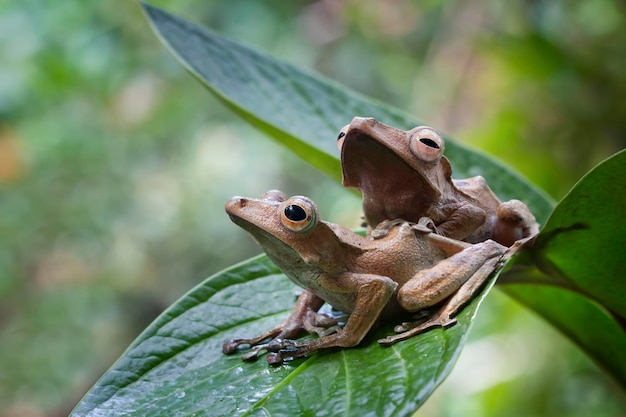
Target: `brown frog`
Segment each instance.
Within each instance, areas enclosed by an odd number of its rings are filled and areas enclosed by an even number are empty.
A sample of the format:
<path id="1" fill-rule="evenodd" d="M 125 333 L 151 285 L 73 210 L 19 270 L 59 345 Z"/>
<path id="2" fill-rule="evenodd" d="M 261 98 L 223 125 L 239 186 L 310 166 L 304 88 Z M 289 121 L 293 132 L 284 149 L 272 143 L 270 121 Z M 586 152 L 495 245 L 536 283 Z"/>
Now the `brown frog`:
<path id="1" fill-rule="evenodd" d="M 444 155 L 444 140 L 438 132 L 428 126 L 421 126 L 405 131 L 383 124 L 372 118 L 356 117 L 340 131 L 337 144 L 340 149 L 343 174 L 343 186 L 359 188 L 363 196 L 363 208 L 366 222 L 372 229 L 386 220 L 400 219 L 414 223 L 425 216 L 431 219 L 438 234 L 472 243 L 492 239 L 503 245 L 509 246 L 519 239 L 538 233 L 539 227 L 534 217 L 525 204 L 518 200 L 500 202 L 481 176 L 453 181 L 451 165 Z M 379 234 L 384 234 L 386 229 L 381 227 Z"/>
<path id="2" fill-rule="evenodd" d="M 321 348 L 357 346 L 377 320 L 398 320 L 410 313 L 437 305 L 438 311 L 425 321 L 402 324 L 395 329 L 398 334 L 379 340 L 385 346 L 435 327 L 447 327 L 457 322 L 453 317 L 492 273 L 514 251 L 490 240 L 474 245 L 437 235 L 423 225 L 404 222 L 393 225 L 382 238 L 364 237 L 338 225 L 320 220 L 316 206 L 308 197 L 298 196 L 288 198 L 280 191 L 270 191 L 260 199 L 234 197 L 226 203 L 226 210 L 232 221 L 250 233 L 262 247 L 270 259 L 296 284 L 304 289 L 285 322 L 254 338 L 229 340 L 223 346 L 224 353 L 235 353 L 240 345 L 250 345 L 253 349 L 242 358 L 254 359 L 261 350 L 268 350 L 267 360 L 271 364 L 281 364 L 284 359 L 303 356 Z M 337 321 L 316 313 L 324 302 L 349 315 L 342 329 L 337 325 Z M 322 337 L 303 341 L 293 340 L 303 328 Z"/>

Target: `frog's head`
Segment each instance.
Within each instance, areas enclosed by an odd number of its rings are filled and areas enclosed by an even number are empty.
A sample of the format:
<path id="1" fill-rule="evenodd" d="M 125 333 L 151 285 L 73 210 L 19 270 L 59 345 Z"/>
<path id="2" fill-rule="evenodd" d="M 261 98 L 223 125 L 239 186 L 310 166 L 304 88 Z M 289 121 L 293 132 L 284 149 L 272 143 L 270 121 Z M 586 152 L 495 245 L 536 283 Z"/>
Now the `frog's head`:
<path id="1" fill-rule="evenodd" d="M 294 263 L 302 259 L 306 264 L 316 262 L 318 249 L 320 242 L 333 237 L 328 234 L 331 230 L 320 220 L 317 208 L 314 202 L 305 196 L 294 196 L 289 198 L 283 193 L 276 190 L 266 192 L 260 199 L 240 197 L 233 197 L 226 203 L 225 208 L 227 213 L 233 222 L 251 234 L 275 263 L 282 268 L 282 263 Z"/>
<path id="2" fill-rule="evenodd" d="M 444 140 L 437 131 L 427 126 L 419 126 L 407 131 L 401 130 L 381 123 L 372 118 L 355 117 L 352 122 L 341 130 L 337 139 L 337 144 L 341 152 L 341 160 L 344 186 L 363 189 L 376 178 L 384 179 L 386 183 L 416 187 L 436 189 L 442 169 L 448 178 L 451 174 L 450 164 L 444 156 Z"/>

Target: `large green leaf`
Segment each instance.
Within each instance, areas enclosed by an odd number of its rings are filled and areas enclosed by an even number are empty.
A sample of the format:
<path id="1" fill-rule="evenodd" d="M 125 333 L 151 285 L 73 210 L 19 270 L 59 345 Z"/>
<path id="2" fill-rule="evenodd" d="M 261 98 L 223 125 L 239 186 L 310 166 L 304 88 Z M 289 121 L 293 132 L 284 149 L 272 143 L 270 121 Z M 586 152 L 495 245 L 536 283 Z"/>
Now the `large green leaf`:
<path id="1" fill-rule="evenodd" d="M 526 305 L 532 300 L 531 307 L 542 315 L 579 345 L 598 363 L 626 387 L 626 271 L 623 263 L 622 256 L 626 242 L 626 226 L 622 218 L 623 206 L 626 196 L 622 180 L 626 174 L 626 151 L 622 151 L 597 166 L 580 180 L 554 210 L 532 250 L 521 257 L 523 261 L 511 266 L 500 281 L 509 283 L 530 282 L 548 284 L 557 283 L 571 291 L 534 285 L 507 285 L 504 291 Z"/>
<path id="2" fill-rule="evenodd" d="M 220 36 L 157 8 L 144 3 L 143 7 L 156 34 L 185 67 L 230 108 L 274 139 L 282 143 L 304 159 L 334 179 L 340 181 L 341 175 L 336 139 L 339 130 L 356 116 L 373 117 L 389 125 L 406 129 L 422 124 L 416 118 L 401 111 L 358 94 L 329 80 L 311 74 L 233 41 Z M 464 147 L 446 136 L 446 156 L 451 160 L 456 178 L 482 174 L 501 198 L 508 199 L 521 196 L 540 221 L 545 221 L 552 209 L 553 203 L 546 195 L 498 162 L 477 151 Z"/>
<path id="3" fill-rule="evenodd" d="M 214 276 L 175 304 L 144 333 L 94 387 L 77 407 L 75 415 L 169 415 L 188 414 L 207 415 L 260 414 L 264 409 L 270 414 L 318 414 L 322 413 L 406 415 L 419 405 L 448 374 L 460 349 L 479 301 L 488 288 L 460 314 L 460 324 L 446 330 L 435 330 L 387 349 L 379 348 L 373 340 L 390 329 L 380 329 L 357 349 L 319 353 L 276 369 L 268 368 L 264 362 L 243 365 L 237 357 L 224 357 L 220 351 L 221 341 L 232 336 L 248 336 L 281 320 L 293 304 L 293 286 L 262 257 Z M 233 110 L 338 181 L 340 173 L 334 142 L 337 130 L 355 115 L 375 117 L 386 123 L 406 128 L 420 123 L 407 115 L 214 34 L 145 4 L 144 9 L 157 34 L 190 71 Z M 611 365 L 611 356 L 623 351 L 623 340 L 610 336 L 617 323 L 601 308 L 592 302 L 577 303 L 572 294 L 561 290 L 532 292 L 533 286 L 508 286 L 508 292 L 561 328 L 588 351 L 592 357 L 605 366 Z M 463 148 L 448 138 L 447 153 L 458 177 L 482 174 L 501 198 L 523 198 L 542 223 L 546 220 L 553 205 L 547 197 L 502 165 L 477 152 Z M 548 277 L 533 266 L 529 257 L 522 257 L 506 272 L 533 281 L 534 276 Z M 607 329 L 601 344 L 586 335 L 597 335 L 600 328 Z M 580 319 L 575 327 L 567 322 L 567 316 Z M 603 324 L 595 328 L 593 320 Z"/>
<path id="4" fill-rule="evenodd" d="M 537 254 L 529 251 L 519 255 L 518 258 L 508 264 L 506 270 L 502 273 L 498 282 L 500 289 L 513 298 L 530 308 L 543 317 L 582 348 L 593 360 L 616 379 L 622 386 L 626 387 L 626 334 L 623 323 L 604 307 L 584 295 L 584 290 L 575 288 L 567 278 L 561 277 L 563 283 L 559 286 L 545 285 L 554 283 L 554 277 L 548 275 L 537 266 L 528 264 L 530 258 Z M 582 255 L 578 252 L 575 256 Z"/>
<path id="5" fill-rule="evenodd" d="M 546 273 L 570 282 L 584 293 L 599 301 L 615 314 L 626 320 L 626 265 L 624 261 L 624 253 L 626 246 L 626 222 L 624 218 L 626 197 L 626 151 L 622 151 L 597 166 L 580 180 L 554 210 L 534 248 L 535 260 L 540 268 Z"/>
<path id="6" fill-rule="evenodd" d="M 386 123 L 407 128 L 420 122 L 399 111 L 361 96 L 329 81 L 314 76 L 194 25 L 151 6 L 143 6 L 156 32 L 184 66 L 237 113 L 259 127 L 334 178 L 338 178 L 340 172 L 334 146 L 336 130 L 356 115 L 374 117 Z M 546 222 L 554 203 L 542 193 L 505 167 L 482 154 L 465 148 L 447 138 L 446 154 L 451 160 L 457 177 L 482 174 L 493 189 L 502 199 L 515 198 L 523 199 L 535 214 L 540 223 Z M 508 293 L 552 322 L 558 323 L 551 315 L 562 317 L 569 304 L 560 298 L 566 296 L 563 290 L 551 294 L 547 300 L 534 297 L 533 286 L 514 285 L 507 288 Z M 555 275 L 535 273 L 532 257 L 523 257 L 512 261 L 514 267 L 502 274 L 504 279 L 515 271 L 515 281 L 533 283 L 539 274 L 541 282 L 572 287 L 571 283 Z M 612 347 L 608 345 L 601 347 L 584 345 L 591 342 L 583 335 L 594 327 L 594 322 L 581 321 L 576 328 L 566 333 L 580 332 L 579 337 L 571 337 L 599 363 L 610 363 Z M 588 307 L 602 312 L 601 307 L 594 303 Z M 551 309 L 544 308 L 546 302 L 552 305 Z"/>
<path id="7" fill-rule="evenodd" d="M 299 359 L 276 368 L 269 367 L 264 360 L 245 364 L 238 355 L 226 356 L 221 351 L 222 342 L 228 338 L 253 336 L 283 320 L 293 306 L 297 289 L 264 255 L 232 267 L 210 278 L 183 297 L 146 329 L 117 362 L 97 383 L 73 411 L 72 416 L 190 416 L 287 415 L 409 416 L 430 394 L 449 372 L 460 352 L 473 316 L 482 298 L 478 296 L 458 317 L 458 324 L 446 330 L 437 329 L 387 348 L 380 347 L 374 340 L 391 332 L 391 326 L 385 326 L 372 333 L 361 347 L 316 353 L 305 359 Z"/>
<path id="8" fill-rule="evenodd" d="M 527 285 L 507 285 L 501 288 L 509 295 L 530 308 L 543 317 L 582 348 L 589 356 L 593 360 L 625 388 L 626 386 L 626 334 L 610 313 L 593 301 L 574 292 L 547 285 Z M 528 274 L 541 274 L 539 270 L 533 269 Z"/>

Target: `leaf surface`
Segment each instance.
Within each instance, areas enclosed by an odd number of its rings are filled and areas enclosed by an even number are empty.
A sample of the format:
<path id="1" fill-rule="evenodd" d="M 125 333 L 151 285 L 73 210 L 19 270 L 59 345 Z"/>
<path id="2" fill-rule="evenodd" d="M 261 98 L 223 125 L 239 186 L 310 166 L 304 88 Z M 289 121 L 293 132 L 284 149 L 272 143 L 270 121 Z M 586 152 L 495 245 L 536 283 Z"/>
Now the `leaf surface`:
<path id="1" fill-rule="evenodd" d="M 297 415 L 396 416 L 411 415 L 448 374 L 459 354 L 472 319 L 483 296 L 477 297 L 458 317 L 458 324 L 447 330 L 436 329 L 388 348 L 379 347 L 375 340 L 392 332 L 392 326 L 384 326 L 374 331 L 359 348 L 314 353 L 308 358 L 295 360 L 274 369 L 263 360 L 251 363 L 242 362 L 239 355 L 225 356 L 220 349 L 225 339 L 253 336 L 281 322 L 288 314 L 294 304 L 297 288 L 263 255 L 218 273 L 185 295 L 148 327 L 117 362 L 97 383 L 73 411 L 73 416 L 189 416 Z"/>
<path id="2" fill-rule="evenodd" d="M 423 402 L 450 371 L 459 353 L 477 307 L 490 285 L 459 315 L 459 324 L 445 330 L 438 329 L 388 348 L 380 348 L 374 340 L 391 332 L 390 327 L 382 327 L 367 338 L 359 348 L 319 353 L 277 368 L 270 368 L 262 361 L 250 364 L 221 354 L 221 344 L 227 338 L 252 336 L 280 322 L 293 306 L 295 287 L 264 258 L 259 257 L 215 275 L 177 302 L 151 325 L 92 389 L 76 408 L 73 415 L 284 415 L 409 415 Z M 143 8 L 156 33 L 187 69 L 227 105 L 245 119 L 336 180 L 341 180 L 335 140 L 338 130 L 355 116 L 370 116 L 391 125 L 407 129 L 421 123 L 413 117 L 354 93 L 332 82 L 310 74 L 215 34 L 144 3 Z M 619 381 L 624 381 L 624 334 L 615 335 L 618 323 L 599 305 L 569 292 L 530 285 L 509 285 L 506 291 L 553 323 L 578 343 L 600 364 L 606 367 L 618 362 L 613 373 Z M 549 216 L 554 203 L 542 193 L 504 166 L 479 152 L 468 149 L 446 137 L 446 153 L 455 168 L 455 177 L 483 175 L 501 199 L 522 198 L 543 224 Z M 516 275 L 518 282 L 554 281 L 554 274 L 536 269 L 531 256 L 515 258 L 504 275 Z M 563 256 L 554 250 L 545 263 L 556 265 Z M 605 337 L 600 344 L 592 335 Z"/>
<path id="3" fill-rule="evenodd" d="M 422 123 L 416 119 L 398 110 L 355 93 L 333 82 L 308 73 L 171 15 L 159 9 L 145 5 L 145 10 L 156 32 L 184 66 L 240 116 L 258 127 L 333 178 L 339 181 L 341 173 L 335 143 L 337 131 L 355 116 L 370 116 L 391 125 L 407 129 Z M 542 192 L 505 166 L 481 153 L 465 147 L 446 136 L 446 155 L 452 163 L 455 179 L 482 174 L 496 194 L 503 200 L 514 198 L 523 199 L 541 224 L 545 223 L 554 206 L 554 202 Z M 566 316 L 570 305 L 563 297 L 567 297 L 564 291 L 550 292 L 547 298 L 540 299 L 534 295 L 535 285 L 507 287 L 508 294 L 535 311 L 564 331 L 567 326 L 561 326 L 556 318 Z M 616 335 L 603 346 L 597 346 L 584 335 L 589 332 L 593 333 L 595 323 L 591 321 L 579 321 L 576 327 L 565 332 L 599 363 L 606 367 L 620 344 L 621 335 Z M 537 274 L 533 272 L 535 259 L 528 257 L 513 258 L 509 269 L 502 274 L 501 281 L 514 271 L 516 283 L 538 283 L 563 286 L 563 277 L 552 273 Z M 606 316 L 601 306 L 591 302 L 584 317 L 597 314 L 610 321 L 615 321 Z M 240 69 L 235 80 L 226 69 L 234 66 Z M 625 380 L 622 372 L 611 367 L 610 372 L 618 376 L 618 380 Z M 565 280 L 565 287 L 572 287 L 571 282 Z M 545 303 L 551 304 L 551 308 L 546 308 Z M 265 98 L 271 94 L 271 101 Z"/>
<path id="4" fill-rule="evenodd" d="M 356 93 L 330 80 L 314 75 L 242 45 L 159 9 L 143 3 L 144 10 L 158 37 L 193 75 L 235 112 L 335 180 L 341 181 L 341 172 L 336 141 L 339 130 L 356 116 L 373 117 L 382 122 L 399 128 L 408 129 L 423 124 L 414 117 L 394 108 Z M 446 156 L 451 160 L 455 178 L 483 175 L 499 198 L 508 199 L 521 196 L 540 221 L 546 221 L 554 203 L 546 195 L 500 163 L 480 152 L 461 145 L 446 136 Z"/>
<path id="5" fill-rule="evenodd" d="M 598 165 L 581 179 L 556 207 L 542 232 L 533 251 L 539 268 L 546 273 L 570 282 L 583 293 L 600 302 L 609 310 L 626 321 L 626 265 L 623 260 L 626 247 L 626 223 L 625 219 L 626 189 L 626 151 L 621 151 Z"/>

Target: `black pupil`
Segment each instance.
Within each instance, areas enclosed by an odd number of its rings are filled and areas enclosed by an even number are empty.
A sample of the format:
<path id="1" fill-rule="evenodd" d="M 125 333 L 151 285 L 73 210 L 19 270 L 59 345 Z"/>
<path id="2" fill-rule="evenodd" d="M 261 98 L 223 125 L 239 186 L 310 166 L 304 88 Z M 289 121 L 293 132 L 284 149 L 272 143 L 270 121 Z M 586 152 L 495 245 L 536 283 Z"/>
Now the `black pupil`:
<path id="1" fill-rule="evenodd" d="M 285 208 L 284 213 L 287 218 L 292 221 L 302 221 L 306 219 L 307 215 L 305 211 L 302 207 L 295 205 L 290 205 Z"/>
<path id="2" fill-rule="evenodd" d="M 440 148 L 438 144 L 433 140 L 428 138 L 421 138 L 420 141 L 421 142 L 426 145 L 432 148 L 438 149 Z"/>
<path id="3" fill-rule="evenodd" d="M 337 138 L 337 140 L 338 140 L 344 137 L 347 134 L 344 132 L 340 132 Z"/>

